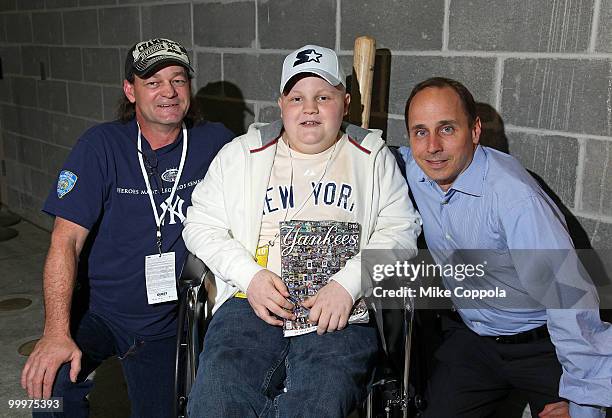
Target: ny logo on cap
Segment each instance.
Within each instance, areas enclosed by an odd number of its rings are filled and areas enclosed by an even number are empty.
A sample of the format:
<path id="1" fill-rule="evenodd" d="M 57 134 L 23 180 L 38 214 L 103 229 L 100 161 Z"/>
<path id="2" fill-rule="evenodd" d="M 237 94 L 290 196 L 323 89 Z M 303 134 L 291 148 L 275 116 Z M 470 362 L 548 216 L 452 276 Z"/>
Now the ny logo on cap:
<path id="1" fill-rule="evenodd" d="M 320 59 L 323 55 L 317 52 L 313 49 L 308 49 L 299 52 L 296 56 L 296 60 L 293 65 L 295 68 L 295 66 L 309 62 L 313 62 L 320 63 Z"/>

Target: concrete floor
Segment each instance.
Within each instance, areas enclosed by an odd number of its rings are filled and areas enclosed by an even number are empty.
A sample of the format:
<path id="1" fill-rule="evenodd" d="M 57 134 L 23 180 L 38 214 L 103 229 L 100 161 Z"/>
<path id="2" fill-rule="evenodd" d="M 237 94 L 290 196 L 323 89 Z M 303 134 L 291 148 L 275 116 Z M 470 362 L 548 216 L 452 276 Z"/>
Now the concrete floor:
<path id="1" fill-rule="evenodd" d="M 8 311 L 0 311 L 0 356 L 3 360 L 0 364 L 0 417 L 27 417 L 32 416 L 28 411 L 9 409 L 8 400 L 28 399 L 19 382 L 21 371 L 27 358 L 18 353 L 19 347 L 40 337 L 43 325 L 42 269 L 51 234 L 23 221 L 11 227 L 19 232 L 18 237 L 0 243 L 0 302 L 16 298 L 24 298 L 33 301 L 30 305 L 20 309 Z M 91 408 L 91 417 L 98 418 L 114 417 L 120 418 L 129 416 L 129 402 L 119 363 L 114 359 L 110 359 L 98 368 L 94 377 L 96 384 L 90 396 Z"/>

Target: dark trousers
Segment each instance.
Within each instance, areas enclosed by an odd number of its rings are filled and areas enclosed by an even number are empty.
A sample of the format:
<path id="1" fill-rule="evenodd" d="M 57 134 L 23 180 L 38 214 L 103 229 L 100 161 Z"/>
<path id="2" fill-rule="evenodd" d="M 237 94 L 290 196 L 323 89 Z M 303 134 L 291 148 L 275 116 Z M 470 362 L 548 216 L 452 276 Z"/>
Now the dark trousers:
<path id="1" fill-rule="evenodd" d="M 558 395 L 559 380 L 562 370 L 549 337 L 523 344 L 504 344 L 496 342 L 492 339 L 479 336 L 462 323 L 457 323 L 443 317 L 444 342 L 435 354 L 437 362 L 433 375 L 428 385 L 428 406 L 424 414 L 425 418 L 480 417 L 494 417 L 496 409 L 512 390 L 519 389 L 525 392 L 534 418 L 543 409 L 546 404 L 561 401 Z"/>
<path id="2" fill-rule="evenodd" d="M 174 383 L 174 364 L 176 345 L 176 336 L 150 341 L 146 341 L 114 326 L 100 316 L 86 312 L 73 335 L 76 343 L 82 351 L 81 370 L 75 384 L 69 380 L 70 363 L 63 364 L 58 371 L 51 396 L 63 398 L 63 413 L 33 414 L 37 417 L 59 417 L 80 418 L 89 416 L 89 404 L 86 397 L 93 386 L 93 381 L 86 378 L 106 359 L 115 355 L 119 358 L 127 384 L 131 407 L 131 417 L 166 418 L 171 416 L 174 397 L 173 387 Z"/>

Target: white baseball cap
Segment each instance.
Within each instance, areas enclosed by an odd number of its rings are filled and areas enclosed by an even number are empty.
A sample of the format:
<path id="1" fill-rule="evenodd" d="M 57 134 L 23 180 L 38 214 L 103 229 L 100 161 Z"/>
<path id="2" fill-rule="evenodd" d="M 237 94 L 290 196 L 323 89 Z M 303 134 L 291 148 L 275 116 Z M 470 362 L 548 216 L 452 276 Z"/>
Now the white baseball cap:
<path id="1" fill-rule="evenodd" d="M 283 65 L 280 87 L 280 92 L 282 93 L 290 79 L 299 74 L 304 73 L 313 73 L 323 78 L 333 86 L 344 85 L 345 75 L 339 63 L 336 53 L 331 49 L 315 45 L 305 45 L 288 55 L 285 59 Z"/>

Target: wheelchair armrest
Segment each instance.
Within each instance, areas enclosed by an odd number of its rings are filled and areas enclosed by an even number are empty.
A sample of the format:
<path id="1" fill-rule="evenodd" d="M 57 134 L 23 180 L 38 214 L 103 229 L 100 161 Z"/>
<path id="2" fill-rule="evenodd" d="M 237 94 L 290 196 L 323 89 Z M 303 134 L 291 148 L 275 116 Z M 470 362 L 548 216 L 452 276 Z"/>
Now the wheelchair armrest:
<path id="1" fill-rule="evenodd" d="M 185 417 L 187 397 L 195 377 L 195 371 L 197 367 L 198 355 L 201 349 L 201 325 L 205 312 L 203 307 L 206 302 L 207 296 L 206 287 L 202 284 L 210 270 L 204 263 L 192 253 L 188 253 L 178 280 L 178 287 L 179 291 L 177 315 L 177 333 L 175 363 L 174 391 L 175 395 L 174 410 L 173 417 Z"/>
<path id="2" fill-rule="evenodd" d="M 191 253 L 188 254 L 179 277 L 179 287 L 182 289 L 199 286 L 202 282 L 209 270 L 202 260 L 201 260 Z"/>

